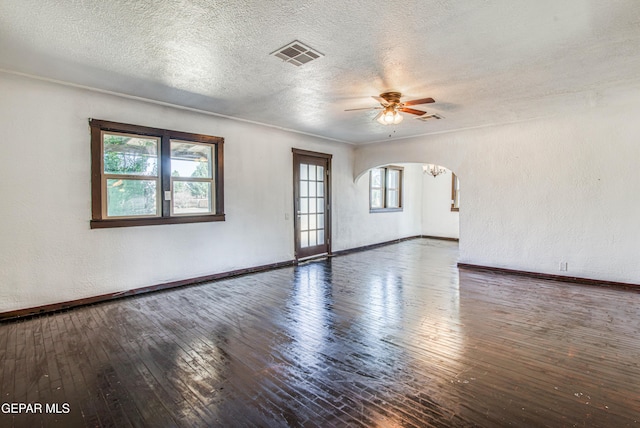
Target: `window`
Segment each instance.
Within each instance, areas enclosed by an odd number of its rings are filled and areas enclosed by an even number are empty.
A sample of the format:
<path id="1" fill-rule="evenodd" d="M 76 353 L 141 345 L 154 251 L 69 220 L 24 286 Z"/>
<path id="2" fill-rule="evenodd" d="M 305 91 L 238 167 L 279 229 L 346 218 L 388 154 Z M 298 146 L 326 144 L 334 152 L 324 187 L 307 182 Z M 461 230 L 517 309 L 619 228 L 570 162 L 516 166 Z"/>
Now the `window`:
<path id="1" fill-rule="evenodd" d="M 224 221 L 223 198 L 223 138 L 91 119 L 92 163 L 92 215 L 91 228 L 101 228 L 197 222 Z"/>
<path id="2" fill-rule="evenodd" d="M 459 194 L 460 196 L 459 182 L 458 178 L 453 172 L 452 174 L 452 188 L 451 207 L 451 211 L 455 211 L 455 212 L 459 211 Z"/>
<path id="3" fill-rule="evenodd" d="M 387 211 L 402 211 L 402 186 L 403 168 L 389 166 L 387 167 L 375 168 L 370 171 L 370 212 Z"/>

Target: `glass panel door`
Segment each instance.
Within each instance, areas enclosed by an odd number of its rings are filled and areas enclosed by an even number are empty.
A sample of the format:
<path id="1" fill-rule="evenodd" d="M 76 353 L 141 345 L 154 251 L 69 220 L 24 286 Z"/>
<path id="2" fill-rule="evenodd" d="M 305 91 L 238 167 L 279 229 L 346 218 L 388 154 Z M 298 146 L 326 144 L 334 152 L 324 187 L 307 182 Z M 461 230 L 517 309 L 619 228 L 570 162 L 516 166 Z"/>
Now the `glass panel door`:
<path id="1" fill-rule="evenodd" d="M 296 249 L 296 258 L 302 258 L 329 252 L 329 235 L 328 231 L 329 207 L 328 199 L 329 167 L 329 158 L 320 154 L 316 157 L 301 151 L 294 150 L 294 194 Z"/>

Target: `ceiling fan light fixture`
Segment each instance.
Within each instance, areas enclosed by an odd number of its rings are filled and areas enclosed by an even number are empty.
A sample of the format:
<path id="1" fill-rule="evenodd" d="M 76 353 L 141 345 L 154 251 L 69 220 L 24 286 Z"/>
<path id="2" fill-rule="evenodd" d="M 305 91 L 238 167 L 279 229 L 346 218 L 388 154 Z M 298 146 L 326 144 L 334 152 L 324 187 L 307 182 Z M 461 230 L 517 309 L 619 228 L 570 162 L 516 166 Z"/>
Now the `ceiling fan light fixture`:
<path id="1" fill-rule="evenodd" d="M 402 116 L 394 107 L 390 106 L 385 108 L 385 110 L 382 115 L 379 115 L 378 122 L 384 125 L 398 124 L 404 120 Z"/>
<path id="2" fill-rule="evenodd" d="M 379 102 L 380 106 L 372 107 L 345 109 L 345 111 L 368 110 L 377 110 L 380 112 L 372 119 L 383 125 L 400 124 L 403 120 L 403 115 L 399 112 L 407 113 L 419 116 L 423 120 L 427 120 L 427 113 L 426 111 L 411 108 L 406 106 L 434 103 L 436 101 L 432 98 L 426 98 L 416 99 L 404 102 L 401 101 L 402 94 L 399 92 L 384 92 L 377 96 L 373 96 L 374 99 Z M 441 116 L 432 114 L 428 118 L 442 119 Z"/>

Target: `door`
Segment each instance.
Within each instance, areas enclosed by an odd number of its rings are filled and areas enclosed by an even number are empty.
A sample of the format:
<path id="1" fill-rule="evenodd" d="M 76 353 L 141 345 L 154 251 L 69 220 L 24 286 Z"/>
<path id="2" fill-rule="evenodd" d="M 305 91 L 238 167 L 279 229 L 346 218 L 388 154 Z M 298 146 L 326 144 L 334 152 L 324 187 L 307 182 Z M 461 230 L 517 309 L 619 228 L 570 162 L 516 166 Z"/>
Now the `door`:
<path id="1" fill-rule="evenodd" d="M 331 223 L 330 198 L 330 164 L 332 155 L 293 149 L 294 205 L 295 253 L 296 260 L 318 255 L 330 253 L 330 227 Z"/>

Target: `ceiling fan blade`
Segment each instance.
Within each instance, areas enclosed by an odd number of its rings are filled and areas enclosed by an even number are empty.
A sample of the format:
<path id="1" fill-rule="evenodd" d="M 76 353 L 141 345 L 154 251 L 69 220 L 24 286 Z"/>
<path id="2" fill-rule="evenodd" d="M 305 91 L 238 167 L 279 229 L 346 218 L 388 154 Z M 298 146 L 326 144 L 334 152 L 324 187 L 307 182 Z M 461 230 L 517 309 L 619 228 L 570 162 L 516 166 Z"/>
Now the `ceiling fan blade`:
<path id="1" fill-rule="evenodd" d="M 421 116 L 427 113 L 427 112 L 410 108 L 401 108 L 400 111 L 416 115 Z"/>
<path id="2" fill-rule="evenodd" d="M 356 108 L 343 110 L 346 111 L 353 111 L 366 110 L 370 110 L 381 109 L 384 107 L 368 107 L 364 108 Z"/>
<path id="3" fill-rule="evenodd" d="M 378 96 L 372 96 L 372 98 L 379 102 L 381 104 L 386 107 L 387 106 L 389 105 L 389 102 L 383 98 Z"/>
<path id="4" fill-rule="evenodd" d="M 418 99 L 409 101 L 402 103 L 406 106 L 416 105 L 433 103 L 436 101 L 432 98 L 421 98 L 423 99 Z"/>
<path id="5" fill-rule="evenodd" d="M 384 113 L 384 109 L 383 111 L 380 111 L 373 119 L 373 121 L 375 121 L 379 119 L 382 115 Z"/>

